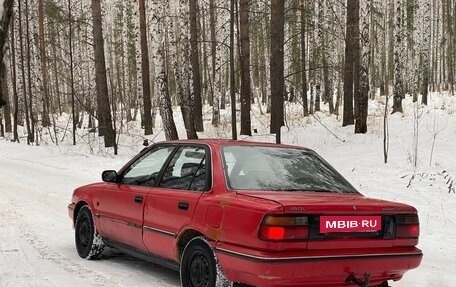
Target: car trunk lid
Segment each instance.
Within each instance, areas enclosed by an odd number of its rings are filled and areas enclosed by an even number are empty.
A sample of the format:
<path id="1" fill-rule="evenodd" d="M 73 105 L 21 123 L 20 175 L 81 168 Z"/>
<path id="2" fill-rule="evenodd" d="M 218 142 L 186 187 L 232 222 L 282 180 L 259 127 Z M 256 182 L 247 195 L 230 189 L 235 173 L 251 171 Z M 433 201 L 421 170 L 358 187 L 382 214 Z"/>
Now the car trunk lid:
<path id="1" fill-rule="evenodd" d="M 400 216 L 412 214 L 416 214 L 416 209 L 408 205 L 376 199 L 368 198 L 360 194 L 340 194 L 325 192 L 278 192 L 238 191 L 237 193 L 242 195 L 270 200 L 281 204 L 283 208 L 283 214 L 290 215 L 307 215 L 309 232 L 307 249 L 336 249 L 355 248 L 390 247 L 398 245 L 416 245 L 417 240 L 400 240 L 396 239 L 397 223 L 401 221 Z"/>

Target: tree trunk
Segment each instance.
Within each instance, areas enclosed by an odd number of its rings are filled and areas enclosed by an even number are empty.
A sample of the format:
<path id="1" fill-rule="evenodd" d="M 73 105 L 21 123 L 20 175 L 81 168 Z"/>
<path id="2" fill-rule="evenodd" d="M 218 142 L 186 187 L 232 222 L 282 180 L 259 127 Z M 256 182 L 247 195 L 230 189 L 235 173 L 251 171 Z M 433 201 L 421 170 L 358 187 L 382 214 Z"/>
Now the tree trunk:
<path id="1" fill-rule="evenodd" d="M 361 45 L 361 50 L 359 72 L 359 82 L 360 82 L 358 95 L 356 99 L 357 103 L 357 108 L 355 122 L 355 133 L 367 133 L 368 100 L 369 96 L 369 75 L 370 53 L 370 36 L 369 32 L 370 24 L 370 6 L 369 1 L 362 1 L 361 10 L 361 31 L 360 35 Z"/>
<path id="2" fill-rule="evenodd" d="M 14 29 L 14 16 L 12 16 L 10 35 L 11 33 L 11 66 L 12 76 L 13 98 L 14 105 L 13 118 L 13 141 L 19 143 L 18 131 L 18 127 L 19 105 L 19 98 L 17 90 L 16 65 L 16 56 L 15 49 L 16 43 Z"/>
<path id="3" fill-rule="evenodd" d="M 189 34 L 191 35 L 191 28 L 189 24 L 192 21 L 176 22 L 176 25 L 178 33 L 175 38 L 176 48 L 176 54 L 170 58 L 174 59 L 174 70 L 178 96 L 187 136 L 188 139 L 198 139 L 195 124 L 194 97 L 195 87 L 190 87 L 194 84 L 192 68 L 193 61 L 196 60 L 198 71 L 198 78 L 199 76 L 199 62 L 198 53 L 195 60 L 192 53 L 193 47 L 190 47 L 191 41 Z M 179 0 L 178 14 L 185 18 L 191 19 L 190 13 L 190 9 L 196 9 L 196 7 L 187 6 L 186 0 Z M 199 101 L 201 105 L 201 93 L 200 82 L 198 87 L 200 96 Z M 199 48 L 195 39 L 195 49 Z M 171 31 L 171 36 L 177 34 L 173 31 Z M 195 23 L 196 21 L 196 14 L 195 16 Z"/>
<path id="4" fill-rule="evenodd" d="M 73 41 L 73 18 L 72 13 L 71 0 L 68 0 L 68 21 L 69 25 L 68 29 L 69 31 L 69 35 L 68 40 L 69 48 L 68 55 L 69 53 L 70 70 L 69 68 L 70 76 L 70 84 L 69 82 L 71 93 L 71 101 L 72 121 L 72 133 L 73 145 L 76 145 L 76 137 L 77 121 L 78 123 L 76 112 L 76 99 L 75 95 L 74 76 L 74 64 Z"/>
<path id="5" fill-rule="evenodd" d="M 201 132 L 204 131 L 202 111 L 201 81 L 198 46 L 197 19 L 197 12 L 198 0 L 189 0 L 190 31 L 191 53 L 191 60 L 193 84 L 193 117 L 194 123 L 196 130 Z"/>
<path id="6" fill-rule="evenodd" d="M 19 33 L 20 55 L 21 70 L 22 80 L 22 87 L 24 108 L 24 112 L 26 117 L 27 139 L 27 144 L 29 144 L 34 141 L 33 140 L 33 133 L 31 133 L 30 123 L 29 110 L 27 98 L 27 91 L 25 71 L 24 48 L 23 38 L 22 31 L 23 33 L 22 24 L 22 6 L 21 2 L 23 1 L 18 1 L 18 11 Z M 32 138 L 32 140 L 29 139 Z"/>
<path id="7" fill-rule="evenodd" d="M 271 5 L 271 47 L 270 70 L 271 94 L 271 114 L 270 133 L 276 133 L 276 142 L 280 144 L 280 129 L 284 122 L 284 94 L 283 96 L 284 88 L 284 16 L 285 12 L 284 1 L 280 0 L 272 0 Z"/>
<path id="8" fill-rule="evenodd" d="M 232 137 L 233 141 L 237 139 L 236 112 L 236 104 L 235 85 L 236 85 L 235 81 L 234 54 L 234 33 L 235 11 L 235 0 L 231 0 L 230 3 L 230 49 L 229 53 L 230 85 L 231 112 Z"/>
<path id="9" fill-rule="evenodd" d="M 150 77 L 149 64 L 148 46 L 147 39 L 147 28 L 146 17 L 145 0 L 139 0 L 140 27 L 141 51 L 141 63 L 143 94 L 144 118 L 145 135 L 149 135 L 153 133 L 152 123 L 151 108 L 152 110 L 151 103 Z"/>
<path id="10" fill-rule="evenodd" d="M 41 65 L 42 83 L 43 85 L 42 90 L 43 94 L 42 101 L 43 105 L 42 122 L 43 127 L 47 127 L 51 124 L 49 115 L 50 111 L 49 107 L 50 107 L 49 93 L 48 84 L 48 74 L 46 54 L 45 38 L 44 21 L 44 5 L 43 0 L 38 0 L 38 7 L 39 29 L 39 41 L 40 55 Z"/>
<path id="11" fill-rule="evenodd" d="M 31 143 L 35 142 L 35 137 L 34 139 L 35 131 L 35 127 L 36 125 L 35 120 L 35 116 L 33 110 L 32 76 L 31 69 L 32 54 L 31 47 L 30 25 L 29 24 L 29 0 L 25 0 L 25 14 L 26 28 L 27 60 L 27 75 L 29 95 L 28 100 L 30 120 L 30 125 L 31 129 L 29 135 L 28 133 L 29 140 Z"/>
<path id="12" fill-rule="evenodd" d="M 95 66 L 96 75 L 95 76 L 96 80 L 97 100 L 97 111 L 99 123 L 99 135 L 104 137 L 105 147 L 114 147 L 114 154 L 117 154 L 116 135 L 112 125 L 111 112 L 107 83 L 106 68 L 104 49 L 104 44 L 102 27 L 101 0 L 92 0 L 93 33 L 93 39 Z"/>
<path id="13" fill-rule="evenodd" d="M 0 84 L 0 88 L 4 89 L 3 90 L 3 94 L 5 103 L 3 110 L 4 108 L 5 128 L 5 132 L 7 133 L 11 133 L 12 129 L 11 116 L 11 101 L 10 101 L 8 85 L 7 86 L 5 82 L 4 84 Z M 2 72 L 5 79 L 7 79 L 8 75 L 7 76 L 8 71 L 4 62 L 0 62 Z M 1 82 L 1 77 L 0 80 Z"/>
<path id="14" fill-rule="evenodd" d="M 343 120 L 342 126 L 345 126 L 354 124 L 353 105 L 353 94 L 354 72 L 354 62 L 356 59 L 356 43 L 357 39 L 356 32 L 356 27 L 359 22 L 359 0 L 348 0 L 347 3 L 346 32 L 345 43 L 345 53 L 344 76 L 344 82 L 343 87 L 344 91 Z"/>
<path id="15" fill-rule="evenodd" d="M 241 82 L 241 93 L 240 97 L 241 103 L 241 127 L 240 134 L 245 135 L 251 136 L 251 120 L 250 116 L 251 108 L 251 92 L 250 69 L 250 34 L 249 11 L 249 0 L 240 0 L 240 4 L 239 8 L 240 12 L 240 50 Z"/>
<path id="16" fill-rule="evenodd" d="M 393 99 L 393 106 L 392 113 L 398 112 L 402 112 L 403 85 L 401 70 L 402 68 L 402 17 L 401 0 L 396 0 L 395 10 L 396 14 L 395 16 L 396 20 L 394 30 L 395 35 L 394 52 L 394 76 Z"/>
<path id="17" fill-rule="evenodd" d="M 173 117 L 173 113 L 169 91 L 167 69 L 165 54 L 165 38 L 163 34 L 167 32 L 166 31 L 163 18 L 166 14 L 165 4 L 160 0 L 151 2 L 154 8 L 155 8 L 152 23 L 153 30 L 152 37 L 153 47 L 156 47 L 156 53 L 154 53 L 154 61 L 156 84 L 156 89 L 159 96 L 159 107 L 162 120 L 163 129 L 167 140 L 173 140 L 178 139 L 177 129 L 176 128 Z M 159 14 L 162 17 L 158 17 Z"/>
<path id="18" fill-rule="evenodd" d="M 216 77 L 217 52 L 216 47 L 217 47 L 216 36 L 216 26 L 215 5 L 214 0 L 209 1 L 210 24 L 210 28 L 211 58 L 212 62 L 211 67 L 211 86 L 210 84 L 211 90 L 211 97 L 213 102 L 212 105 L 213 112 L 212 119 L 212 124 L 214 127 L 218 127 L 220 122 L 220 93 L 219 84 L 217 84 Z"/>
<path id="19" fill-rule="evenodd" d="M 422 63 L 422 81 L 421 86 L 422 104 L 427 105 L 428 94 L 429 80 L 430 76 L 429 57 L 430 50 L 431 30 L 431 9 L 429 1 L 422 1 L 423 9 L 423 22 L 425 26 L 423 29 L 422 47 L 421 51 Z"/>
<path id="20" fill-rule="evenodd" d="M 309 115 L 308 107 L 307 88 L 307 82 L 306 59 L 306 21 L 307 23 L 306 14 L 306 6 L 307 0 L 301 0 L 300 8 L 301 32 L 300 30 L 301 36 L 301 78 L 302 76 L 301 85 L 302 83 L 301 90 L 302 95 L 303 113 L 304 117 Z"/>
<path id="21" fill-rule="evenodd" d="M 0 16 L 0 64 L 2 68 L 0 68 L 0 108 L 6 103 L 6 99 L 7 95 L 3 92 L 7 90 L 6 87 L 6 75 L 4 63 L 5 47 L 7 42 L 9 29 L 9 25 L 12 17 L 13 17 L 13 8 L 14 0 L 3 0 L 3 12 Z M 11 32 L 14 33 L 14 31 Z"/>

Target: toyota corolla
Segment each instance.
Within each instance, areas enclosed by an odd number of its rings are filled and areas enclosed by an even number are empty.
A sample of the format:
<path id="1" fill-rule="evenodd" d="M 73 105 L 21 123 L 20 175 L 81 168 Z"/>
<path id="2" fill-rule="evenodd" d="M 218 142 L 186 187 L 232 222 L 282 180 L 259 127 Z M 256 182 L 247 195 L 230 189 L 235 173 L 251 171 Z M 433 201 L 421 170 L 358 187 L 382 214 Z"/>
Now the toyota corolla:
<path id="1" fill-rule="evenodd" d="M 417 210 L 410 205 L 365 197 L 361 194 L 331 166 L 311 149 L 293 146 L 228 140 L 165 141 L 147 147 L 118 171 L 110 170 L 102 172 L 103 182 L 80 187 L 75 190 L 69 208 L 75 231 L 76 250 L 83 259 L 99 259 L 106 245 L 132 255 L 179 270 L 183 287 L 239 286 L 388 286 L 389 282 L 401 279 L 406 272 L 419 266 L 423 253 L 418 249 L 419 225 Z"/>

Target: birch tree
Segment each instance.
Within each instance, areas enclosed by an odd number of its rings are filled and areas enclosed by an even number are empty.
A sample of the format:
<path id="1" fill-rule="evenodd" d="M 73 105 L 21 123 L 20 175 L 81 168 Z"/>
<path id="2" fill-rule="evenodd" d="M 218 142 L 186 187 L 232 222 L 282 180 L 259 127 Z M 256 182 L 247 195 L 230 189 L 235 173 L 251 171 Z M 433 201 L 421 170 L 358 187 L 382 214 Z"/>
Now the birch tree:
<path id="1" fill-rule="evenodd" d="M 163 129 L 167 140 L 171 140 L 178 139 L 177 130 L 174 121 L 172 108 L 169 90 L 167 69 L 165 55 L 165 35 L 163 35 L 166 30 L 166 12 L 167 10 L 165 5 L 169 4 L 168 2 L 164 3 L 160 0 L 152 1 L 154 9 L 151 21 L 152 27 L 152 44 L 155 49 L 154 60 L 155 78 L 158 96 L 160 114 L 162 119 Z"/>
<path id="2" fill-rule="evenodd" d="M 428 91 L 430 75 L 430 67 L 429 56 L 430 52 L 431 32 L 431 10 L 430 1 L 422 0 L 420 4 L 422 11 L 423 26 L 422 29 L 421 54 L 421 61 L 422 65 L 421 70 L 422 71 L 421 88 L 422 103 L 427 105 L 428 99 Z"/>
<path id="3" fill-rule="evenodd" d="M 392 113 L 399 112 L 403 113 L 402 107 L 403 91 L 402 68 L 402 55 L 403 57 L 402 48 L 402 15 L 401 0 L 396 0 L 394 9 L 395 9 L 394 42 L 394 76 L 393 99 L 393 108 Z"/>

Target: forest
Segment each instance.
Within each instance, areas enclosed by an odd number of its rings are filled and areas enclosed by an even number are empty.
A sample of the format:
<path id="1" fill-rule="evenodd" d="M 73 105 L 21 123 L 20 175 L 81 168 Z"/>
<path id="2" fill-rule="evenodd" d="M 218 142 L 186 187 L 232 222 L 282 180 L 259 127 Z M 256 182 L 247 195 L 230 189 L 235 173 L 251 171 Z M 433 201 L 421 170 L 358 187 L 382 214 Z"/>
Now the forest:
<path id="1" fill-rule="evenodd" d="M 319 112 L 334 115 L 342 126 L 353 126 L 354 133 L 368 132 L 369 101 L 383 97 L 385 102 L 384 117 L 386 130 L 388 114 L 403 112 L 402 101 L 409 96 L 419 105 L 427 105 L 429 92 L 447 92 L 449 96 L 454 96 L 456 64 L 456 0 L 279 0 L 264 1 L 180 0 L 163 1 L 157 0 L 4 0 L 0 25 L 0 124 L 0 136 L 8 135 L 12 141 L 39 145 L 45 132 L 56 146 L 67 132 L 76 146 L 81 133 L 93 133 L 103 138 L 105 147 L 111 147 L 116 155 L 121 133 L 126 133 L 130 122 L 137 122 L 145 139 L 157 132 L 156 119 L 158 114 L 162 120 L 161 128 L 168 140 L 177 139 L 176 116 L 182 117 L 187 138 L 194 139 L 209 126 L 217 128 L 221 123 L 221 112 L 227 110 L 230 115 L 231 138 L 255 133 L 251 123 L 253 105 L 268 116 L 268 130 L 281 143 L 281 128 L 287 121 L 286 107 L 290 105 L 300 106 L 302 120 Z M 63 115 L 68 115 L 68 125 L 62 126 L 58 120 Z"/>

